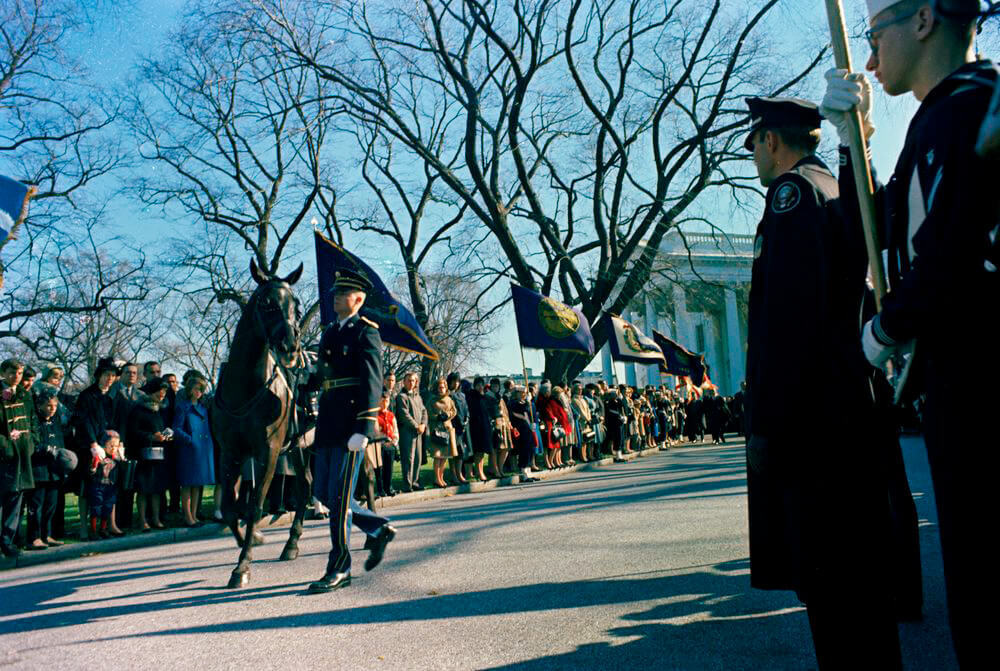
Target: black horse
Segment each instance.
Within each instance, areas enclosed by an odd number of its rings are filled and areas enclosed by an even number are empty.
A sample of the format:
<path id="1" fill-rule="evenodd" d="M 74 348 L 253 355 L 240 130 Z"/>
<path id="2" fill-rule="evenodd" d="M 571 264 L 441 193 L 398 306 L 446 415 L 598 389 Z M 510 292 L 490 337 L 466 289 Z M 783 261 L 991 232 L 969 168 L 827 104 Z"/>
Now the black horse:
<path id="1" fill-rule="evenodd" d="M 288 370 L 293 370 L 305 361 L 299 342 L 300 306 L 291 289 L 303 272 L 302 264 L 284 279 L 264 274 L 251 260 L 250 271 L 258 286 L 243 310 L 232 341 L 228 360 L 222 370 L 211 408 L 210 423 L 213 436 L 221 450 L 222 508 L 224 518 L 241 548 L 239 561 L 231 576 L 229 588 L 242 587 L 248 584 L 253 545 L 264 541 L 255 525 L 262 516 L 262 507 L 274 474 L 279 454 L 293 436 L 289 435 L 295 400 L 295 381 L 288 379 Z M 280 558 L 286 560 L 296 559 L 311 484 L 302 449 L 291 449 L 295 472 L 297 508 L 289 537 Z M 241 488 L 247 495 L 241 515 L 239 503 Z M 245 533 L 239 532 L 240 517 L 246 521 Z"/>

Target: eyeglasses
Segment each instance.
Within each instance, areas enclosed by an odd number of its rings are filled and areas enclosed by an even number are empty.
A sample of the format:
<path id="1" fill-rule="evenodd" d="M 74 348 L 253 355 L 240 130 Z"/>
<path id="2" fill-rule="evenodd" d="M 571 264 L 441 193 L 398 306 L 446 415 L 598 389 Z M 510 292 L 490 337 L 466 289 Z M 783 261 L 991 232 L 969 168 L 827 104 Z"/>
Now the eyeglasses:
<path id="1" fill-rule="evenodd" d="M 914 10 L 877 24 L 870 29 L 865 31 L 864 35 L 868 42 L 873 54 L 877 54 L 878 50 L 878 33 L 880 33 L 890 26 L 901 23 L 909 19 L 918 13 L 920 8 Z"/>

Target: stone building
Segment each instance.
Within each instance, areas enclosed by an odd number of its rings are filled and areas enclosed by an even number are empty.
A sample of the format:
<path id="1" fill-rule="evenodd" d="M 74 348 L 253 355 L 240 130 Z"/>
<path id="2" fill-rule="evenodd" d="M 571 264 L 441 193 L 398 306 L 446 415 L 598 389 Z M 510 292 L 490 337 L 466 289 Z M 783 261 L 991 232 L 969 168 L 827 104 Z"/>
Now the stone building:
<path id="1" fill-rule="evenodd" d="M 745 375 L 748 294 L 753 260 L 754 235 L 682 233 L 675 229 L 665 237 L 653 269 L 653 275 L 644 292 L 637 296 L 623 316 L 649 335 L 654 328 L 694 352 L 704 354 L 710 369 L 710 377 L 724 395 L 735 394 Z M 667 382 L 655 366 L 618 363 L 613 371 L 609 347 L 605 345 L 601 354 L 604 379 L 610 383 L 615 380 L 632 385 L 658 384 Z"/>

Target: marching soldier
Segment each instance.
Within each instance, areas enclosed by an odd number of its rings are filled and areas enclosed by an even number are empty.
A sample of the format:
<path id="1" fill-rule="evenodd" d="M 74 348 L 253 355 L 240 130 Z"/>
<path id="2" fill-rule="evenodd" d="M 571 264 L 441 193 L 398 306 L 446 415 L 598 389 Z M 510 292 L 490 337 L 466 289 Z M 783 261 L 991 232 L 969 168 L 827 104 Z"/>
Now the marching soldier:
<path id="1" fill-rule="evenodd" d="M 334 309 L 339 320 L 327 328 L 320 342 L 317 367 L 323 390 L 319 405 L 319 414 L 316 432 L 314 468 L 314 491 L 317 498 L 330 509 L 330 527 L 332 546 L 325 574 L 309 586 L 309 593 L 322 593 L 348 586 L 351 581 L 350 528 L 352 522 L 367 534 L 365 547 L 371 551 L 364 568 L 370 571 L 381 561 L 387 544 L 394 539 L 395 530 L 385 519 L 359 506 L 354 499 L 354 491 L 367 444 L 375 435 L 383 382 L 381 362 L 382 342 L 375 323 L 358 314 L 373 284 L 362 274 L 342 269 L 336 273 L 334 284 Z"/>
<path id="2" fill-rule="evenodd" d="M 748 100 L 752 123 L 745 147 L 751 151 L 762 184 L 768 188 L 764 213 L 756 234 L 749 307 L 746 409 L 750 437 L 747 446 L 751 583 L 757 589 L 794 590 L 806 606 L 820 669 L 844 668 L 862 661 L 882 670 L 901 667 L 898 636 L 886 582 L 888 510 L 884 473 L 868 442 L 874 402 L 868 381 L 868 367 L 860 347 L 860 312 L 865 290 L 866 257 L 861 231 L 847 228 L 838 210 L 838 181 L 815 155 L 820 139 L 820 115 L 815 104 L 791 98 L 752 98 Z M 847 452 L 841 438 L 829 432 L 814 433 L 815 427 L 846 426 L 858 437 Z"/>
<path id="3" fill-rule="evenodd" d="M 997 69 L 990 61 L 976 59 L 974 41 L 981 3 L 977 0 L 867 0 L 871 26 L 866 35 L 872 51 L 867 66 L 890 96 L 911 92 L 922 103 L 911 121 L 892 179 L 875 193 L 882 206 L 882 236 L 888 248 L 889 289 L 879 313 L 865 325 L 863 336 L 865 355 L 877 367 L 913 341 L 911 393 L 925 395 L 923 418 L 924 437 L 934 484 L 952 636 L 960 665 L 971 667 L 982 664 L 992 651 L 992 622 L 980 615 L 981 605 L 994 603 L 983 568 L 982 539 L 994 527 L 995 450 L 983 449 L 982 420 L 1000 408 L 1000 360 L 995 323 L 1000 287 L 997 250 L 1000 243 L 1000 205 L 996 160 L 977 155 L 976 144 L 982 126 L 987 136 L 998 118 Z M 848 112 L 860 111 L 866 135 L 871 135 L 871 86 L 863 75 L 834 69 L 829 72 L 823 111 L 837 127 L 843 145 L 848 143 Z M 859 221 L 855 193 L 844 184 L 844 208 Z M 850 180 L 852 173 L 848 151 L 841 147 L 841 179 Z"/>

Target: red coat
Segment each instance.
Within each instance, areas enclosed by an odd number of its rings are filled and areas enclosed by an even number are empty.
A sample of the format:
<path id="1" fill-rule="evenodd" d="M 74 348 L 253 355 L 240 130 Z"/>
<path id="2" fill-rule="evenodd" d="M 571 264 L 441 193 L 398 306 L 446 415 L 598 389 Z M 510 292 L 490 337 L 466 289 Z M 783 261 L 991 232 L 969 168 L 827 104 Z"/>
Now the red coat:
<path id="1" fill-rule="evenodd" d="M 560 441 L 552 436 L 552 428 L 558 423 L 562 428 L 565 436 L 572 430 L 569 418 L 564 407 L 555 396 L 538 399 L 538 412 L 542 423 L 541 432 L 544 448 L 552 450 L 561 448 Z"/>

